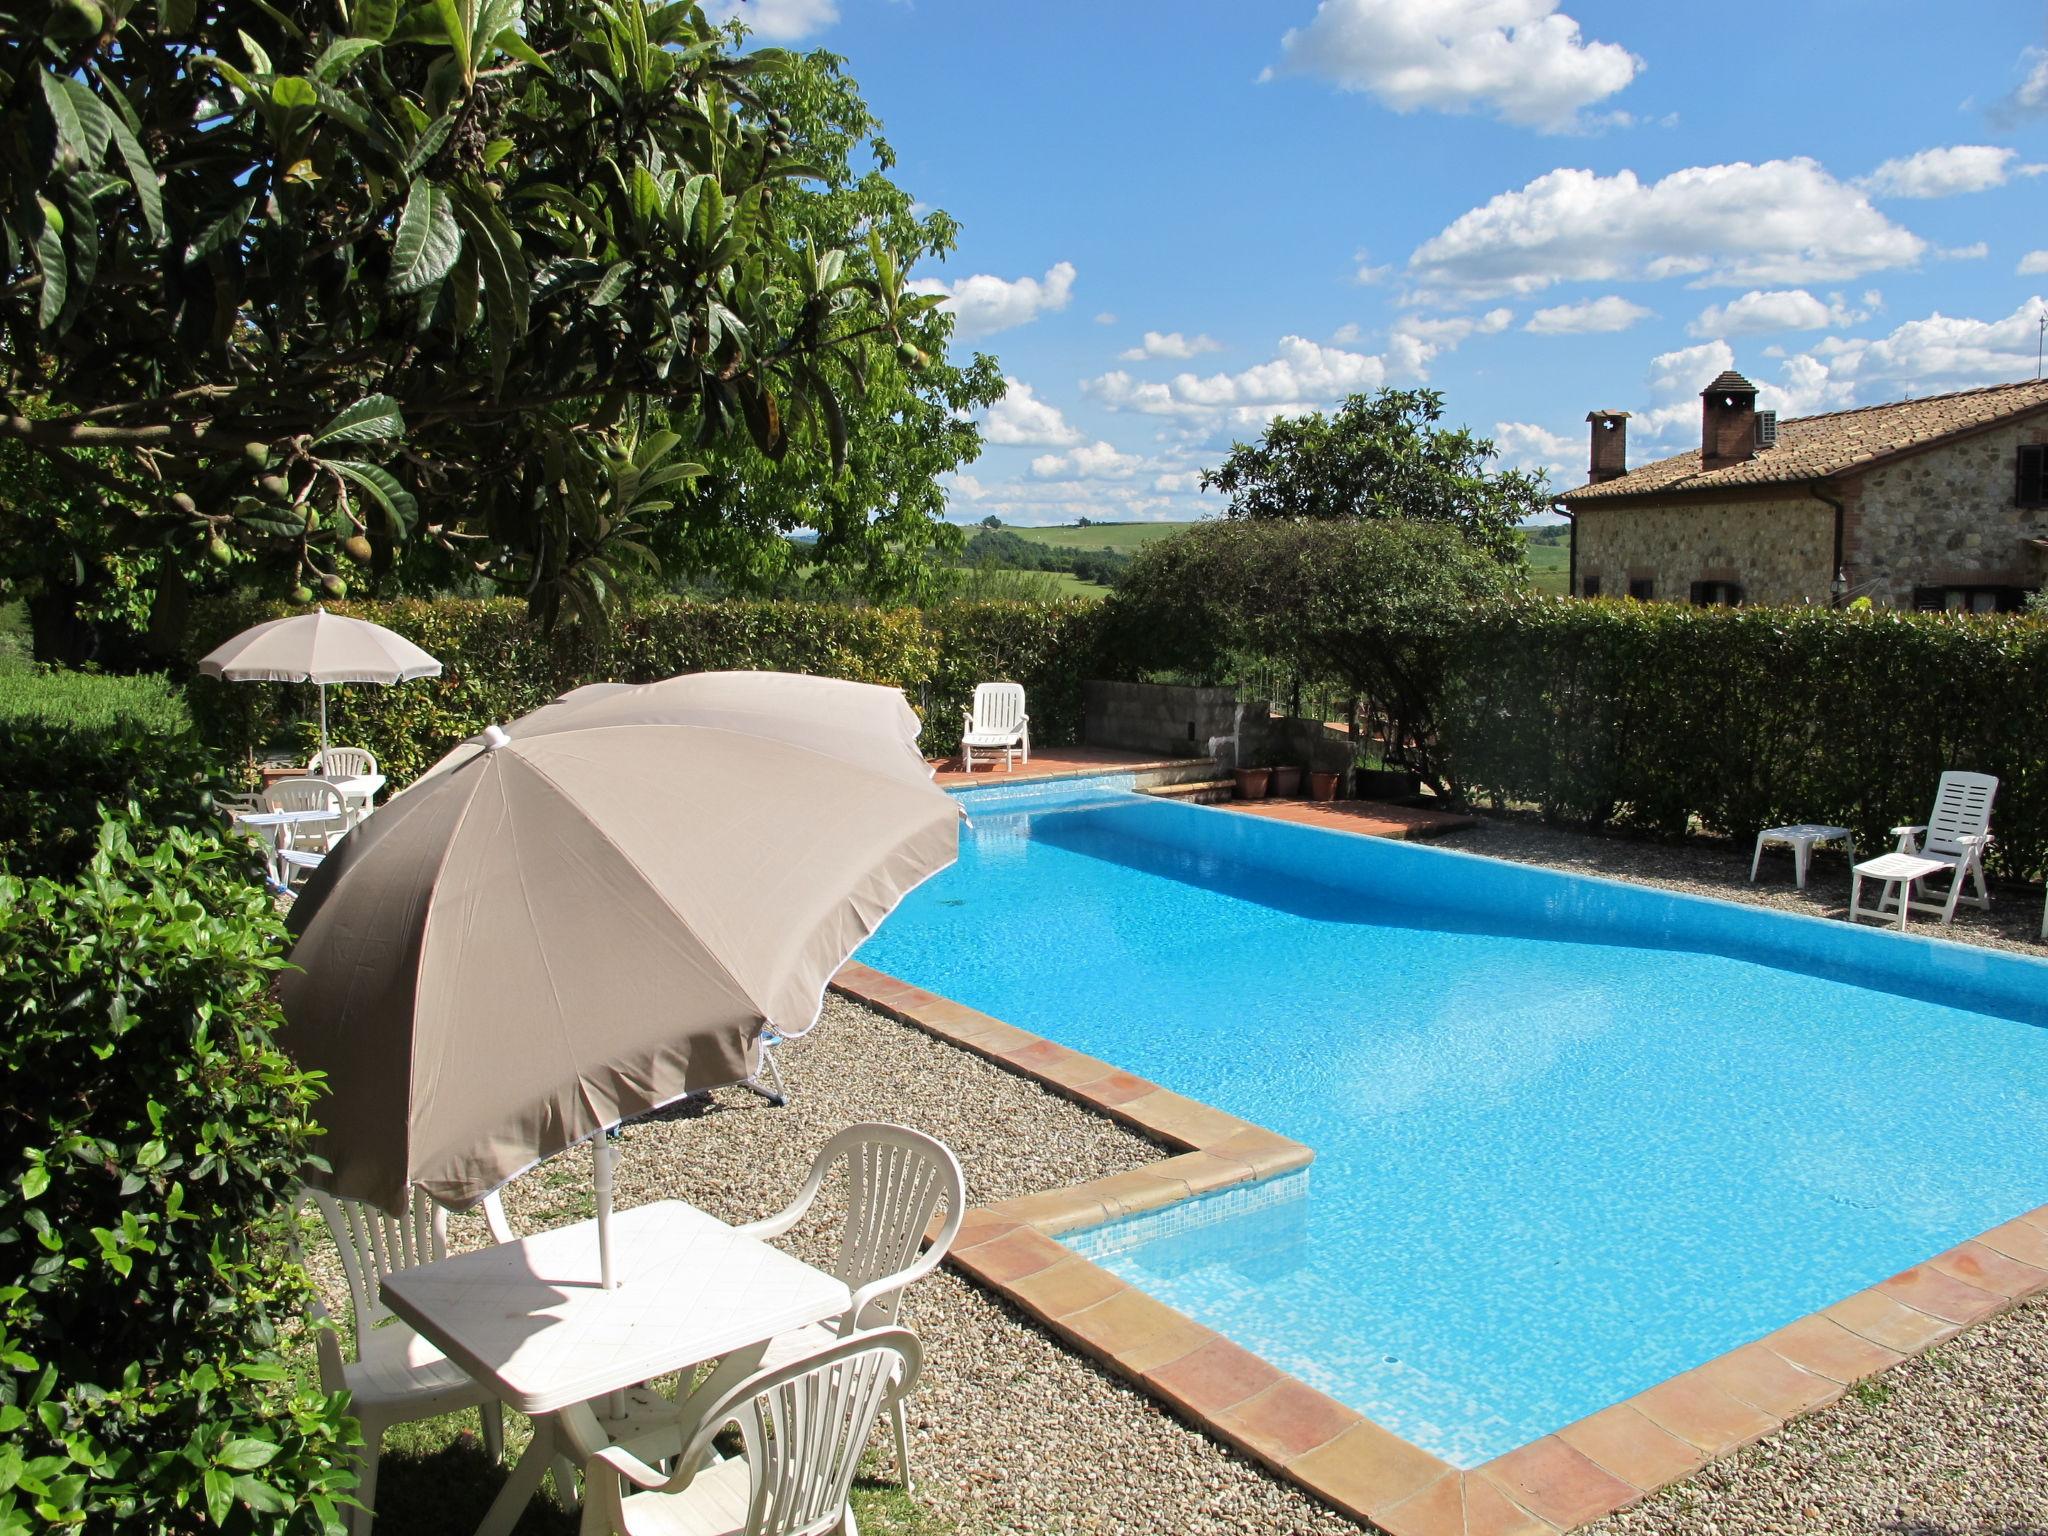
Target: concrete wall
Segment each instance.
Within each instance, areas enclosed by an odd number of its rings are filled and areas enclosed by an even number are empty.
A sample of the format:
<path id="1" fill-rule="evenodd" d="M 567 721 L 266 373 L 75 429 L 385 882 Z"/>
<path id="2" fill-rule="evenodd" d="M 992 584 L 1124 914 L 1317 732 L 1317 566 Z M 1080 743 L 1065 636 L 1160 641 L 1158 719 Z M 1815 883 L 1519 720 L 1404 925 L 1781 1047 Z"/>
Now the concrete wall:
<path id="1" fill-rule="evenodd" d="M 1768 604 L 1827 603 L 1833 572 L 1834 512 L 1828 504 L 1802 494 L 1780 499 L 1707 504 L 1697 502 L 1584 508 L 1576 516 L 1580 594 L 1587 576 L 1598 577 L 1602 597 L 1627 596 L 1631 580 L 1652 580 L 1655 599 L 1686 602 L 1693 581 L 1734 581 L 1743 587 L 1746 601 Z"/>
<path id="2" fill-rule="evenodd" d="M 1843 482 L 1843 565 L 1852 595 L 1867 595 L 1879 606 L 1911 607 L 1916 587 L 1980 585 L 2038 588 L 2048 579 L 2048 562 L 2024 540 L 2048 534 L 2048 510 L 2015 506 L 2015 463 L 2020 445 L 2048 443 L 2048 414 L 1926 450 Z M 1626 596 L 1631 579 L 1650 579 L 1657 600 L 1687 601 L 1694 581 L 1732 581 L 1742 585 L 1747 601 L 1770 604 L 1827 603 L 1833 594 L 1835 513 L 1827 503 L 1802 493 L 1778 498 L 1587 507 L 1576 515 L 1579 591 L 1595 576 L 1602 596 Z"/>
<path id="3" fill-rule="evenodd" d="M 1875 469 L 1851 485 L 1845 527 L 1845 562 L 1852 588 L 1867 591 L 1875 604 L 1910 608 L 1915 586 L 1987 585 L 2039 588 L 2045 573 L 2041 554 L 2022 541 L 2027 537 L 2048 534 L 2048 510 L 2015 506 L 2015 473 L 2018 447 L 2048 442 L 2048 416 L 2028 422 L 2010 425 Z"/>
<path id="4" fill-rule="evenodd" d="M 1083 684 L 1084 701 L 1083 741 L 1089 745 L 1183 757 L 1212 755 L 1220 749 L 1227 767 L 1232 758 L 1227 744 L 1238 732 L 1239 704 L 1235 689 L 1096 681 Z M 1219 749 L 1211 743 L 1227 743 Z"/>

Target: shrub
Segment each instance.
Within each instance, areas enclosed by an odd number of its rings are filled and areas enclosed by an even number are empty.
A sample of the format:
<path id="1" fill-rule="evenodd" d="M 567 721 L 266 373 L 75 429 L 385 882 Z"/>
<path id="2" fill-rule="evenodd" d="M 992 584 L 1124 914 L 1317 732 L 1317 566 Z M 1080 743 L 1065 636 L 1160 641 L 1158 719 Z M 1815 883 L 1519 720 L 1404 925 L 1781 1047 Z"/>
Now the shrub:
<path id="1" fill-rule="evenodd" d="M 200 827 L 208 816 L 214 760 L 198 739 L 181 693 L 164 678 L 37 670 L 0 671 L 0 809 L 0 863 L 22 876 L 47 873 L 61 877 L 78 870 L 92 853 L 103 804 L 135 803 L 153 825 Z"/>
<path id="2" fill-rule="evenodd" d="M 1746 840 L 1767 824 L 1812 820 L 1849 826 L 1863 849 L 1885 846 L 1889 827 L 1925 817 L 1940 771 L 1961 767 L 2001 778 L 1990 862 L 2008 874 L 2033 876 L 2048 870 L 2048 627 L 2037 619 L 1814 608 L 1695 608 L 1666 604 L 1535 598 L 1476 606 L 1448 663 L 1441 746 L 1467 787 L 1503 800 L 1536 804 L 1555 819 L 1592 825 L 1613 823 L 1670 836 L 1693 825 Z"/>
<path id="3" fill-rule="evenodd" d="M 1031 696 L 1034 738 L 1050 745 L 1079 738 L 1081 682 L 1093 653 L 1094 619 L 1090 603 L 956 603 L 925 610 L 775 601 L 660 599 L 620 616 L 605 636 L 542 632 L 516 600 L 418 600 L 340 605 L 337 610 L 386 625 L 443 660 L 443 676 L 394 687 L 329 688 L 330 738 L 371 749 L 396 783 L 408 780 L 462 738 L 539 706 L 580 683 L 598 680 L 645 682 L 689 671 L 756 668 L 820 674 L 901 687 L 927 723 L 921 745 L 933 755 L 957 746 L 959 714 L 975 682 L 1000 676 L 1024 683 Z M 190 693 L 204 735 L 237 751 L 264 741 L 281 727 L 289 702 L 280 686 L 201 682 Z M 290 610 L 246 603 L 203 606 L 195 613 L 195 655 L 248 625 Z M 310 744 L 310 722 L 297 722 L 298 746 Z"/>
<path id="4" fill-rule="evenodd" d="M 285 943 L 266 896 L 218 841 L 173 828 L 144 852 L 128 819 L 107 820 L 79 879 L 0 877 L 0 1056 L 7 1078 L 0 1138 L 0 1533 L 70 1525 L 98 1532 L 333 1531 L 352 1473 L 343 1463 L 354 1432 L 341 1400 L 292 1390 L 276 1350 L 278 1325 L 303 1310 L 307 1284 L 284 1242 L 289 1203 L 316 1129 L 308 1117 L 314 1086 L 271 1043 L 276 1010 L 267 993 Z"/>

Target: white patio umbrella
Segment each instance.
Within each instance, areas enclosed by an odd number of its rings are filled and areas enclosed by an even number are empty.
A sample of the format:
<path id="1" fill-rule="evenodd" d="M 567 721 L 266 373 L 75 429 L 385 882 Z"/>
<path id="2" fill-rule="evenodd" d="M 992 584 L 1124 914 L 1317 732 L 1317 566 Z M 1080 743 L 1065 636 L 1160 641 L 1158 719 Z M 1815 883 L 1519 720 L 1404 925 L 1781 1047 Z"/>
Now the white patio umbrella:
<path id="1" fill-rule="evenodd" d="M 329 683 L 371 683 L 388 685 L 441 674 L 443 664 L 410 641 L 388 629 L 365 620 L 327 614 L 322 606 L 309 614 L 294 615 L 253 626 L 215 648 L 198 662 L 201 675 L 231 681 L 311 682 L 318 685 L 320 746 L 323 760 L 328 746 L 325 688 Z"/>
<path id="2" fill-rule="evenodd" d="M 396 1210 L 410 1186 L 464 1207 L 540 1160 L 596 1137 L 600 1252 L 609 1276 L 609 1128 L 695 1091 L 749 1079 L 766 1029 L 797 1036 L 815 1023 L 830 976 L 912 887 L 956 858 L 958 812 L 917 752 L 918 719 L 897 689 L 779 673 L 691 675 L 640 687 L 592 686 L 462 745 L 327 855 L 289 914 L 295 967 L 281 981 L 284 1045 L 303 1067 L 325 1073 L 321 1185 Z"/>

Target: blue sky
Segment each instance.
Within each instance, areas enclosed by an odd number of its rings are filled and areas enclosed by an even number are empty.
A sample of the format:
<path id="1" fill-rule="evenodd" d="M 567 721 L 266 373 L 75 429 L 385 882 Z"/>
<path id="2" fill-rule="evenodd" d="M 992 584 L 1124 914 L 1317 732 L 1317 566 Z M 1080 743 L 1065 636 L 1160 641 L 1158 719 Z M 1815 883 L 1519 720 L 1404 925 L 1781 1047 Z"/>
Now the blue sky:
<path id="1" fill-rule="evenodd" d="M 1508 461 L 1548 469 L 1559 490 L 1583 480 L 1587 409 L 1630 409 L 1632 463 L 1691 445 L 1701 387 L 1730 364 L 1763 386 L 1763 405 L 1796 415 L 2033 376 L 2048 259 L 2048 18 L 2041 3 L 1839 0 L 1641 5 L 1595 0 L 1118 0 L 724 0 L 767 41 L 845 54 L 899 156 L 898 183 L 963 223 L 960 250 L 917 274 L 959 310 L 959 343 L 998 355 L 1013 389 L 986 419 L 987 451 L 952 485 L 952 516 L 1030 523 L 1194 517 L 1217 510 L 1194 477 L 1277 413 L 1329 406 L 1354 389 L 1425 382 L 1446 393 L 1448 415 L 1498 439 Z"/>

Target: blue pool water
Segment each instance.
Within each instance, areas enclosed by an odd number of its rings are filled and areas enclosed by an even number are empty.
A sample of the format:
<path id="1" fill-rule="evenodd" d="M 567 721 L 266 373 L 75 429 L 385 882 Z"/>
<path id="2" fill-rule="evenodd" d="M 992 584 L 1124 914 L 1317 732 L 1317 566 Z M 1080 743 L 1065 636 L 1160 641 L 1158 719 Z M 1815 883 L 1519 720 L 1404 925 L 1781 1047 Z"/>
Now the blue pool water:
<path id="1" fill-rule="evenodd" d="M 978 791 L 957 866 L 919 888 L 860 951 L 860 960 L 1305 1142 L 1317 1152 L 1308 1174 L 1070 1240 L 1124 1277 L 1453 1463 L 1472 1466 L 1816 1310 L 2048 1199 L 2048 966 L 2009 955 L 1096 789 Z"/>

